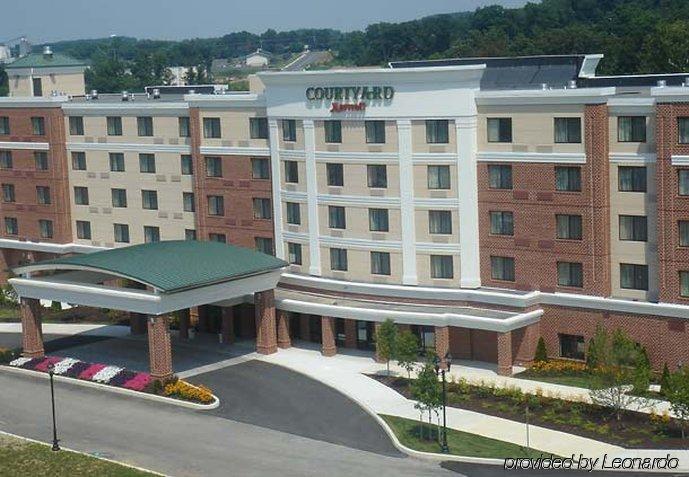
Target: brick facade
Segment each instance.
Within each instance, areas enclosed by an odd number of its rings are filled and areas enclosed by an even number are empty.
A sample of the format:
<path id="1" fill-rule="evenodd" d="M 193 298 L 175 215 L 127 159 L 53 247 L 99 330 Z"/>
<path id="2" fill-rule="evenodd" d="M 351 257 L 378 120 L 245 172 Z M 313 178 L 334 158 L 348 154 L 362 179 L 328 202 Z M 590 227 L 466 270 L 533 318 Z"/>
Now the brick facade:
<path id="1" fill-rule="evenodd" d="M 173 374 L 171 341 L 169 327 L 170 317 L 164 316 L 152 316 L 148 318 L 148 335 L 149 351 L 150 369 L 151 377 L 158 380 L 165 380 L 171 378 Z"/>
<path id="2" fill-rule="evenodd" d="M 337 353 L 337 349 L 335 337 L 335 319 L 331 317 L 323 316 L 321 320 L 321 330 L 322 334 L 321 347 L 321 353 L 325 356 L 333 356 Z"/>
<path id="3" fill-rule="evenodd" d="M 41 307 L 39 301 L 35 299 L 25 298 L 20 299 L 20 309 L 22 329 L 22 346 L 23 350 L 22 354 L 27 357 L 40 357 L 44 355 L 44 350 L 42 330 Z"/>
<path id="4" fill-rule="evenodd" d="M 277 322 L 277 343 L 279 348 L 286 349 L 291 347 L 290 328 L 290 323 L 289 316 L 287 312 L 280 310 L 276 310 Z"/>
<path id="5" fill-rule="evenodd" d="M 254 302 L 256 326 L 256 349 L 259 354 L 271 354 L 277 352 L 277 334 L 274 297 L 273 290 L 258 292 L 254 293 Z"/>

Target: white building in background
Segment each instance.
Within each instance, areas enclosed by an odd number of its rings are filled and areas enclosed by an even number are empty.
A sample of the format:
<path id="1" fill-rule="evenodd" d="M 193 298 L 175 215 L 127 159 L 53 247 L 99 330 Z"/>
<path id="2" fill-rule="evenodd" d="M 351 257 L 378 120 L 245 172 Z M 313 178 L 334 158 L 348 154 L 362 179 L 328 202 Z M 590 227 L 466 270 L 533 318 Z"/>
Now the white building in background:
<path id="1" fill-rule="evenodd" d="M 270 62 L 271 54 L 259 48 L 254 52 L 246 56 L 244 60 L 245 65 L 249 67 L 266 67 Z"/>

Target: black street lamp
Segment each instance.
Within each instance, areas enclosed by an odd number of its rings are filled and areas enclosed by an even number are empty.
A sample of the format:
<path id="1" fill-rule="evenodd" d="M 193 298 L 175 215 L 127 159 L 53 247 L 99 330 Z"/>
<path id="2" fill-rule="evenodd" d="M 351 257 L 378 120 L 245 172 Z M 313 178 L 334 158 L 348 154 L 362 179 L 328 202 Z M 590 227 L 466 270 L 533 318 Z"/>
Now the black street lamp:
<path id="1" fill-rule="evenodd" d="M 442 387 L 443 409 L 443 428 L 441 446 L 442 453 L 449 453 L 449 447 L 447 441 L 446 411 L 447 400 L 446 383 L 446 371 L 449 372 L 451 367 L 452 357 L 448 350 L 442 361 L 435 355 L 434 362 L 436 375 L 440 374 L 442 377 Z"/>
<path id="2" fill-rule="evenodd" d="M 53 435 L 52 451 L 60 451 L 60 448 L 58 442 L 56 424 L 55 400 L 54 391 L 54 378 L 53 380 L 54 372 L 54 365 L 50 364 L 48 367 L 48 371 L 50 379 L 51 398 L 52 406 Z"/>

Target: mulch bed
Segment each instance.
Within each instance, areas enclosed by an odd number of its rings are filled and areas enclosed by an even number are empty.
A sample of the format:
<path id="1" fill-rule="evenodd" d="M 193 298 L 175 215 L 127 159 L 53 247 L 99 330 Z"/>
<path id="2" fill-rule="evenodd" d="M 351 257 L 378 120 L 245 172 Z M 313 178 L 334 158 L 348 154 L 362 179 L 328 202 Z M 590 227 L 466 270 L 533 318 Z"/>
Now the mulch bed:
<path id="1" fill-rule="evenodd" d="M 529 422 L 534 425 L 581 436 L 627 448 L 642 449 L 689 449 L 689 439 L 682 439 L 678 423 L 675 419 L 664 419 L 640 412 L 624 411 L 619 421 L 612 416 L 609 409 L 591 404 L 570 402 L 541 396 L 534 396 L 529 407 Z M 454 407 L 525 423 L 525 404 L 509 396 L 495 396 L 488 387 L 466 385 L 462 394 L 452 391 L 454 384 L 448 383 L 448 407 Z M 412 399 L 408 378 L 380 375 L 367 375 L 393 389 L 407 398 Z"/>

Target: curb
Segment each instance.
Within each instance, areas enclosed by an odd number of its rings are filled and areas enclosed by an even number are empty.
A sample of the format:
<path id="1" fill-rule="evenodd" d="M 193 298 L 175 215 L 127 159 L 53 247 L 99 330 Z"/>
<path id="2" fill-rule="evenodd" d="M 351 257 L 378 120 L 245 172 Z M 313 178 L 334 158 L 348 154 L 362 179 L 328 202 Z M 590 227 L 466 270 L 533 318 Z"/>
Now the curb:
<path id="1" fill-rule="evenodd" d="M 84 452 L 61 446 L 61 451 L 65 451 L 89 457 L 103 461 L 119 465 L 128 468 L 144 472 L 163 477 L 167 477 L 167 475 L 148 469 L 126 463 L 103 457 L 98 456 Z M 9 436 L 21 440 L 41 445 L 48 447 L 50 444 L 37 440 L 0 430 L 0 435 Z"/>
<path id="2" fill-rule="evenodd" d="M 220 402 L 217 396 L 213 395 L 214 399 L 213 403 L 207 405 L 184 401 L 178 399 L 121 388 L 104 384 L 56 375 L 54 375 L 55 381 L 95 389 L 102 390 L 116 394 L 124 395 L 152 401 L 165 403 L 194 410 L 211 410 L 219 407 Z M 20 375 L 29 376 L 44 379 L 49 379 L 49 375 L 46 373 L 3 365 L 0 365 L 0 370 Z M 188 383 L 192 386 L 197 387 L 190 383 Z"/>

